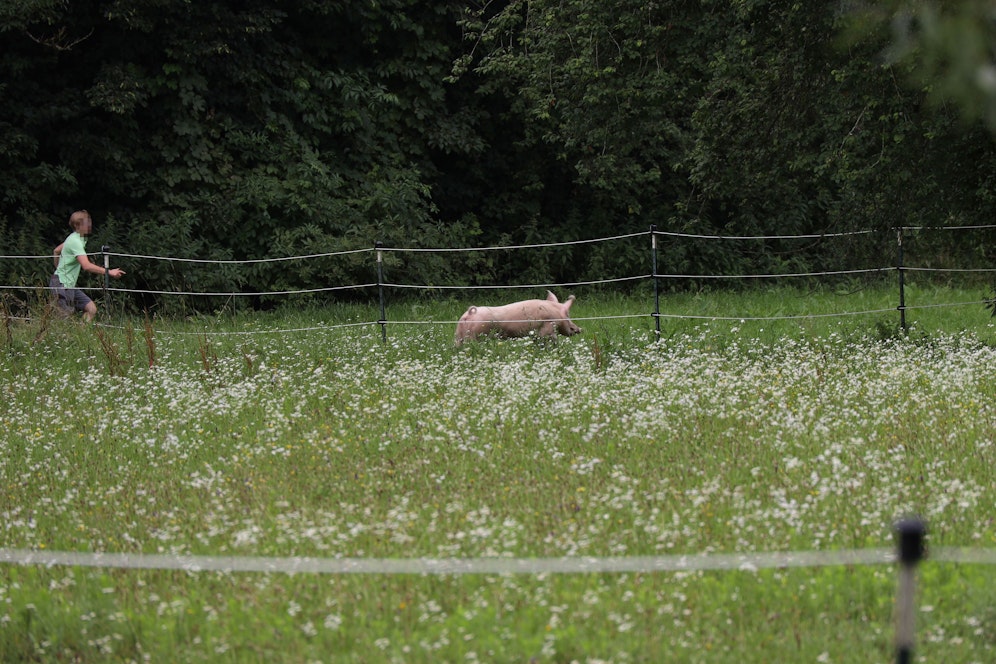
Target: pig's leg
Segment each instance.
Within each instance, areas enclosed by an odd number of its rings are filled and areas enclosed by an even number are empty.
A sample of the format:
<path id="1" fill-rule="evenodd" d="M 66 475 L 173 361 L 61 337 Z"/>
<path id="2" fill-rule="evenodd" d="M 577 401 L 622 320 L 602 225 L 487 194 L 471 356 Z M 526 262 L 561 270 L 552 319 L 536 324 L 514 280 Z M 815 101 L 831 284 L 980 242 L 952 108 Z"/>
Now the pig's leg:
<path id="1" fill-rule="evenodd" d="M 557 329 L 555 321 L 545 321 L 538 329 L 537 335 L 541 337 L 555 337 L 557 334 Z"/>

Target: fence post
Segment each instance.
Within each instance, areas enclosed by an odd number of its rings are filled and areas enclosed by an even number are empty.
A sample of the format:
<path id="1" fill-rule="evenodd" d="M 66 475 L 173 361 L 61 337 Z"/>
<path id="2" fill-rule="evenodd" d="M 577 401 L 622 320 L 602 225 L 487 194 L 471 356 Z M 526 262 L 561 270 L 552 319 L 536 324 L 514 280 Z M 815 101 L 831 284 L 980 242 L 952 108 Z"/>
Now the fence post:
<path id="1" fill-rule="evenodd" d="M 899 226 L 897 233 L 897 242 L 898 246 L 897 257 L 898 283 L 899 287 L 899 303 L 900 321 L 901 327 L 904 333 L 908 331 L 906 319 L 905 292 L 904 266 L 903 227 Z"/>
<path id="2" fill-rule="evenodd" d="M 104 275 L 103 295 L 107 310 L 110 311 L 111 302 L 108 290 L 110 285 L 109 282 L 110 278 L 108 273 L 109 269 L 109 257 L 108 253 L 110 248 L 109 245 L 102 245 L 101 250 L 103 254 L 103 266 L 105 270 Z"/>
<path id="3" fill-rule="evenodd" d="M 657 250 L 657 236 L 656 232 L 657 228 L 656 224 L 651 224 L 650 230 L 652 249 L 652 274 L 653 280 L 654 302 L 655 338 L 655 342 L 660 340 L 661 335 L 660 324 L 659 291 L 658 281 Z"/>
<path id="4" fill-rule="evenodd" d="M 377 268 L 377 281 L 379 293 L 380 315 L 378 322 L 381 326 L 382 338 L 382 342 L 386 344 L 386 312 L 383 281 L 383 259 L 382 242 L 378 241 L 375 244 Z"/>
<path id="5" fill-rule="evenodd" d="M 913 658 L 915 615 L 915 567 L 924 555 L 924 537 L 926 530 L 924 523 L 916 518 L 906 518 L 896 523 L 898 555 L 900 565 L 896 612 L 896 664 L 912 664 Z"/>

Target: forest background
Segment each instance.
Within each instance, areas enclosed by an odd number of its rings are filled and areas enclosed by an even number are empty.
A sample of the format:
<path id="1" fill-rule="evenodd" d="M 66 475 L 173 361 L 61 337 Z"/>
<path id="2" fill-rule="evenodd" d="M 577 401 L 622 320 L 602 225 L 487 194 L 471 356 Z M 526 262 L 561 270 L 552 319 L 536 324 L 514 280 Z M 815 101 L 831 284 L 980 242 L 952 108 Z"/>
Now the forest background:
<path id="1" fill-rule="evenodd" d="M 996 9 L 990 0 L 902 2 L 735 0 L 594 2 L 590 0 L 381 0 L 373 1 L 5 0 L 0 15 L 0 254 L 45 256 L 68 234 L 69 212 L 86 207 L 96 218 L 91 251 L 104 244 L 119 253 L 233 261 L 370 248 L 377 241 L 393 247 L 468 247 L 565 241 L 649 230 L 728 235 L 819 234 L 875 229 L 829 250 L 817 243 L 664 244 L 660 261 L 669 271 L 778 273 L 863 266 L 893 252 L 896 227 L 991 225 L 996 201 Z M 404 258 L 414 281 L 463 284 L 596 279 L 647 264 L 646 249 L 583 245 L 550 254 L 540 261 L 477 252 L 445 257 L 417 253 Z M 253 292 L 371 281 L 369 255 L 332 260 L 192 270 L 174 261 L 144 263 L 127 276 L 131 288 Z M 995 233 L 948 233 L 930 240 L 931 261 L 992 267 Z M 48 263 L 0 260 L 0 283 L 44 285 Z"/>

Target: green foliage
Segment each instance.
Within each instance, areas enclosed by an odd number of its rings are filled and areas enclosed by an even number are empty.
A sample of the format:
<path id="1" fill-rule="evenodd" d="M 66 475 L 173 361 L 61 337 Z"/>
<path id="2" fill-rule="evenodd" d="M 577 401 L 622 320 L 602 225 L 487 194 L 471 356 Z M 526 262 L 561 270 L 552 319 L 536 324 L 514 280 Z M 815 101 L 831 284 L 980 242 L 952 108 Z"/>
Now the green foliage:
<path id="1" fill-rule="evenodd" d="M 906 63 L 909 68 L 908 78 L 911 83 L 926 90 L 931 101 L 937 104 L 953 103 L 967 122 L 982 122 L 996 135 L 996 17 L 992 3 L 987 0 L 962 0 L 957 2 L 938 0 L 912 2 L 908 0 L 893 0 L 874 4 L 860 3 L 861 11 L 855 13 L 854 33 L 889 30 L 891 40 L 883 56 L 890 62 Z"/>
<path id="2" fill-rule="evenodd" d="M 188 258 L 249 259 L 272 255 L 278 247 L 288 255 L 371 246 L 374 240 L 409 242 L 437 224 L 423 163 L 431 146 L 455 152 L 477 150 L 463 120 L 447 121 L 443 76 L 450 60 L 445 28 L 446 2 L 425 11 L 404 0 L 368 6 L 355 13 L 347 4 L 297 3 L 284 11 L 267 2 L 191 4 L 177 1 L 150 3 L 121 0 L 80 7 L 55 6 L 50 13 L 19 11 L 0 59 L 14 123 L 0 126 L 0 155 L 7 157 L 0 172 L 6 192 L 4 246 L 27 247 L 18 237 L 31 218 L 47 219 L 43 226 L 29 226 L 36 239 L 29 246 L 46 253 L 64 237 L 67 211 L 85 206 L 95 214 L 97 230 L 113 224 L 128 231 L 127 242 L 111 242 L 116 251 Z M 312 274 L 256 269 L 202 276 L 199 285 L 209 290 L 263 290 L 311 283 Z M 144 268 L 133 277 L 141 287 L 176 291 L 191 280 L 169 264 Z M 41 22 L 65 26 L 54 34 L 87 36 L 73 44 L 32 38 Z M 366 279 L 347 266 L 331 277 L 354 282 Z M 33 111 L 43 104 L 51 108 L 44 117 Z M 455 229 L 448 241 L 464 242 Z"/>
<path id="3" fill-rule="evenodd" d="M 705 35 L 696 25 L 703 16 L 700 9 L 634 2 L 593 4 L 585 2 L 513 2 L 485 25 L 480 25 L 487 7 L 477 12 L 480 40 L 486 51 L 477 71 L 516 90 L 516 109 L 528 119 L 527 140 L 550 144 L 554 156 L 570 168 L 575 182 L 587 189 L 600 225 L 606 220 L 638 215 L 652 219 L 666 213 L 675 193 L 669 174 L 680 153 L 699 77 L 689 62 Z"/>
<path id="4" fill-rule="evenodd" d="M 982 222 L 992 201 L 991 169 L 975 167 L 994 160 L 993 144 L 959 125 L 951 113 L 925 109 L 920 92 L 896 86 L 897 69 L 879 65 L 879 54 L 887 44 L 879 34 L 866 35 L 843 48 L 840 36 L 850 16 L 839 3 L 817 2 L 610 3 L 596 6 L 580 1 L 553 3 L 507 3 L 496 16 L 489 3 L 481 6 L 466 24 L 476 46 L 484 51 L 477 70 L 516 92 L 517 105 L 529 119 L 533 142 L 553 145 L 558 156 L 572 167 L 572 181 L 591 195 L 578 198 L 586 217 L 656 223 L 663 229 L 702 233 L 764 235 L 833 232 L 904 225 Z M 870 257 L 881 255 L 883 243 L 856 244 L 831 257 L 796 247 L 768 246 L 759 253 L 740 253 L 737 247 L 667 254 L 664 262 L 696 272 L 776 272 L 827 265 L 864 267 Z M 968 150 L 973 160 L 956 158 Z"/>
<path id="5" fill-rule="evenodd" d="M 645 231 L 649 228 L 717 235 L 774 235 L 878 229 L 881 235 L 840 244 L 830 256 L 814 245 L 774 241 L 763 244 L 665 244 L 660 259 L 670 272 L 778 273 L 868 266 L 892 245 L 892 227 L 989 224 L 996 197 L 996 142 L 977 124 L 965 125 L 962 116 L 989 118 L 992 21 L 985 3 L 878 3 L 866 14 L 862 3 L 735 0 L 593 3 L 588 0 L 479 2 L 386 0 L 377 3 L 146 0 L 18 0 L 0 8 L 0 242 L 5 254 L 46 256 L 67 234 L 66 219 L 73 209 L 88 208 L 97 220 L 93 243 L 120 253 L 234 261 L 221 268 L 174 262 L 124 264 L 127 287 L 151 291 L 265 292 L 371 281 L 371 262 L 352 256 L 308 266 L 304 262 L 235 264 L 245 260 L 370 248 L 377 241 L 404 248 L 489 246 L 555 242 Z M 390 258 L 417 282 L 440 285 L 598 280 L 645 273 L 645 246 L 623 249 L 596 247 L 493 256 L 413 254 Z M 933 246 L 945 265 L 990 266 L 993 234 L 951 235 Z M 49 266 L 43 262 L 5 261 L 0 267 L 2 283 L 44 284 Z M 204 297 L 183 302 L 182 307 L 214 309 L 223 303 Z M 135 295 L 134 307 L 165 306 L 154 296 Z"/>

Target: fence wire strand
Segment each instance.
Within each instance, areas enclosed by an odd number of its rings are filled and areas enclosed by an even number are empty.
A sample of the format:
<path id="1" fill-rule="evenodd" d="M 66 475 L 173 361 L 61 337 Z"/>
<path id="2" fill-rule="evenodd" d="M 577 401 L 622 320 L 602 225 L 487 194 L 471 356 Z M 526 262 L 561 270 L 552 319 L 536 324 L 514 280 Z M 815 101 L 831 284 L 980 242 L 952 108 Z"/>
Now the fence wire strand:
<path id="1" fill-rule="evenodd" d="M 713 321 L 771 321 L 827 318 L 895 313 L 898 308 L 889 308 L 887 309 L 879 309 L 818 314 L 807 314 L 772 316 L 727 316 L 670 314 L 662 313 L 649 315 L 654 317 L 674 319 L 708 320 Z"/>
<path id="2" fill-rule="evenodd" d="M 764 569 L 807 568 L 893 564 L 897 558 L 894 550 L 881 548 L 851 550 L 615 557 L 506 558 L 342 558 L 222 556 L 70 552 L 0 549 L 0 563 L 24 565 L 153 570 L 178 570 L 192 573 L 212 571 L 226 573 L 247 572 L 297 574 L 468 575 L 631 573 L 723 571 L 755 572 Z M 996 550 L 981 549 L 940 548 L 927 557 L 939 562 L 981 565 L 996 565 Z"/>
<path id="3" fill-rule="evenodd" d="M 582 245 L 621 240 L 636 237 L 642 237 L 647 235 L 646 231 L 607 237 L 558 242 L 497 246 L 454 248 L 413 248 L 391 247 L 377 247 L 384 252 L 405 253 L 434 253 L 496 251 L 532 249 Z"/>
<path id="4" fill-rule="evenodd" d="M 915 267 L 903 267 L 903 270 L 911 272 L 940 273 L 996 273 L 996 268 L 937 268 Z"/>
<path id="5" fill-rule="evenodd" d="M 417 284 L 383 283 L 384 288 L 413 289 L 438 290 L 489 290 L 559 288 L 616 283 L 645 280 L 653 278 L 652 273 L 627 277 L 611 278 L 597 280 L 553 283 L 498 285 L 423 285 Z"/>
<path id="6" fill-rule="evenodd" d="M 659 278 L 670 279 L 752 279 L 775 278 L 817 277 L 826 276 L 833 276 L 893 272 L 899 270 L 894 265 L 885 267 L 832 271 L 792 273 L 748 274 L 663 274 L 651 275 Z"/>
<path id="7" fill-rule="evenodd" d="M 677 237 L 689 239 L 732 240 L 748 240 L 755 241 L 778 240 L 815 239 L 823 239 L 863 235 L 876 233 L 879 231 L 869 230 L 848 231 L 833 233 L 786 235 L 737 236 L 733 235 L 698 234 L 683 232 L 660 231 L 652 231 L 657 236 Z"/>
<path id="8" fill-rule="evenodd" d="M 109 252 L 99 252 L 113 257 L 207 264 L 255 264 L 341 256 L 379 251 L 398 253 L 427 253 L 501 251 L 581 245 L 621 240 L 650 235 L 655 236 L 694 239 L 757 241 L 809 239 L 828 239 L 881 233 L 886 231 L 870 229 L 825 233 L 770 235 L 741 235 L 699 234 L 684 232 L 654 230 L 604 237 L 569 241 L 501 246 L 414 248 L 378 246 L 331 252 L 290 256 L 252 259 L 205 259 Z M 957 226 L 904 226 L 892 228 L 888 232 L 981 230 L 996 228 L 996 225 L 961 225 Z M 0 255 L 0 259 L 52 259 L 53 255 Z"/>
<path id="9" fill-rule="evenodd" d="M 343 256 L 364 253 L 372 253 L 374 248 L 357 249 L 323 253 L 291 256 L 241 260 L 233 259 L 208 259 L 186 258 L 107 252 L 106 255 L 111 257 L 130 258 L 171 262 L 228 265 L 258 264 Z"/>

